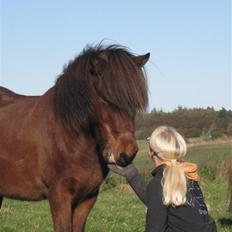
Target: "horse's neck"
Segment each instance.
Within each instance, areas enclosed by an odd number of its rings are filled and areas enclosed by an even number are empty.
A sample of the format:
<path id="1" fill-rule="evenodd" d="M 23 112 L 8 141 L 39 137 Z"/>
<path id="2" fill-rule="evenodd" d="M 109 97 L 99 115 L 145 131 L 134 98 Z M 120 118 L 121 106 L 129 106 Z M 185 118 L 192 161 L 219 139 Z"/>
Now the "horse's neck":
<path id="1" fill-rule="evenodd" d="M 59 114 L 58 116 L 55 112 L 54 100 L 55 94 L 55 87 L 53 87 L 49 89 L 41 96 L 40 96 L 33 110 L 33 118 L 36 118 L 37 122 L 42 124 L 45 125 L 53 130 L 59 130 L 59 133 L 69 140 L 73 140 L 77 139 L 78 135 L 73 135 L 66 130 L 63 125 L 63 124 L 60 119 Z M 81 131 L 80 136 L 81 137 L 86 137 L 84 133 L 82 132 Z"/>
<path id="2" fill-rule="evenodd" d="M 54 87 L 53 87 L 49 89 L 44 93 L 44 94 L 37 98 L 36 102 L 33 109 L 32 108 L 32 113 L 31 115 L 33 120 L 39 124 L 39 123 L 43 124 L 47 124 L 51 126 L 53 121 L 55 120 L 54 107 Z"/>
<path id="3" fill-rule="evenodd" d="M 35 109 L 36 111 L 40 111 L 42 110 L 46 113 L 51 112 L 49 111 L 53 111 L 54 107 L 54 87 L 53 87 L 49 89 L 46 92 L 38 98 L 37 103 Z"/>

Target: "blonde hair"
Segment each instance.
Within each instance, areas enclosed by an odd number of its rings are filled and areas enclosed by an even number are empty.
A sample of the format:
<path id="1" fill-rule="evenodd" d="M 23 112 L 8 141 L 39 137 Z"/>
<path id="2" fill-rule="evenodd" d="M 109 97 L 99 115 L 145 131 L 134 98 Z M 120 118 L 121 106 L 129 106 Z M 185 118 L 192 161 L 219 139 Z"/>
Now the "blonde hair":
<path id="1" fill-rule="evenodd" d="M 185 156 L 187 151 L 187 147 L 184 139 L 174 128 L 167 126 L 160 126 L 154 130 L 150 138 L 150 146 L 151 148 L 159 159 L 170 162 L 170 164 L 165 166 L 162 180 L 163 190 L 163 203 L 166 205 L 178 206 L 182 205 L 186 203 L 187 184 L 187 180 L 185 175 L 184 170 L 180 165 L 177 165 L 177 161 L 179 162 L 183 161 L 183 157 Z"/>

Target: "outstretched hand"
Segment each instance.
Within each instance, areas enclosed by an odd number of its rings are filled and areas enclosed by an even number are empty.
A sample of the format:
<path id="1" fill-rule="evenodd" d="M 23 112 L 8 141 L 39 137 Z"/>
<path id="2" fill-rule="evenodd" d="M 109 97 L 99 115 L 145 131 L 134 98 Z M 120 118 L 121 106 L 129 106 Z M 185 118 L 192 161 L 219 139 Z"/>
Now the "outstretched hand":
<path id="1" fill-rule="evenodd" d="M 113 172 L 121 176 L 126 177 L 126 178 L 131 176 L 135 174 L 136 173 L 138 173 L 138 171 L 133 164 L 129 164 L 129 165 L 125 167 L 121 167 L 114 164 L 108 164 L 108 168 Z"/>

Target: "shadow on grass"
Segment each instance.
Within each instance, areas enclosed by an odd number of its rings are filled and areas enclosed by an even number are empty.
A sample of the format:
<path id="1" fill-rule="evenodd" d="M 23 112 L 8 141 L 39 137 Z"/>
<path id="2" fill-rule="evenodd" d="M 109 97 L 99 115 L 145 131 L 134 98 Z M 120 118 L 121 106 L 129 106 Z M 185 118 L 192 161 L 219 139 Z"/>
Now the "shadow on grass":
<path id="1" fill-rule="evenodd" d="M 220 217 L 219 222 L 222 226 L 232 226 L 232 219 L 230 218 L 221 218 Z"/>

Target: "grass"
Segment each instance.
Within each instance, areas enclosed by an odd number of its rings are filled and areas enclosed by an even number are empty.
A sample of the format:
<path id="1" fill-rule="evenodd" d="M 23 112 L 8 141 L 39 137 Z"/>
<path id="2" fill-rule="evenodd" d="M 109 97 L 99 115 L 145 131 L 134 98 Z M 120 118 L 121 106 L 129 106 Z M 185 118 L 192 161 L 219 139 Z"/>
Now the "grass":
<path id="1" fill-rule="evenodd" d="M 144 231 L 146 209 L 123 179 L 111 173 L 102 187 L 101 192 L 95 205 L 89 216 L 86 228 L 86 232 L 114 232 L 118 231 L 127 232 L 140 232 Z M 229 157 L 232 153 L 231 144 L 213 145 L 203 145 L 195 147 L 189 149 L 187 160 L 198 163 L 201 177 L 201 186 L 205 196 L 205 200 L 212 216 L 216 221 L 219 232 L 232 232 L 232 214 L 227 213 L 228 195 L 226 177 L 226 169 Z M 4 199 L 3 208 L 0 212 L 0 231 L 5 232 L 49 232 L 53 231 L 49 209 L 47 201 L 37 202 L 23 202 Z M 146 179 L 149 180 L 152 166 L 146 155 L 146 146 L 144 141 L 139 141 L 140 152 L 136 158 L 135 164 Z"/>

